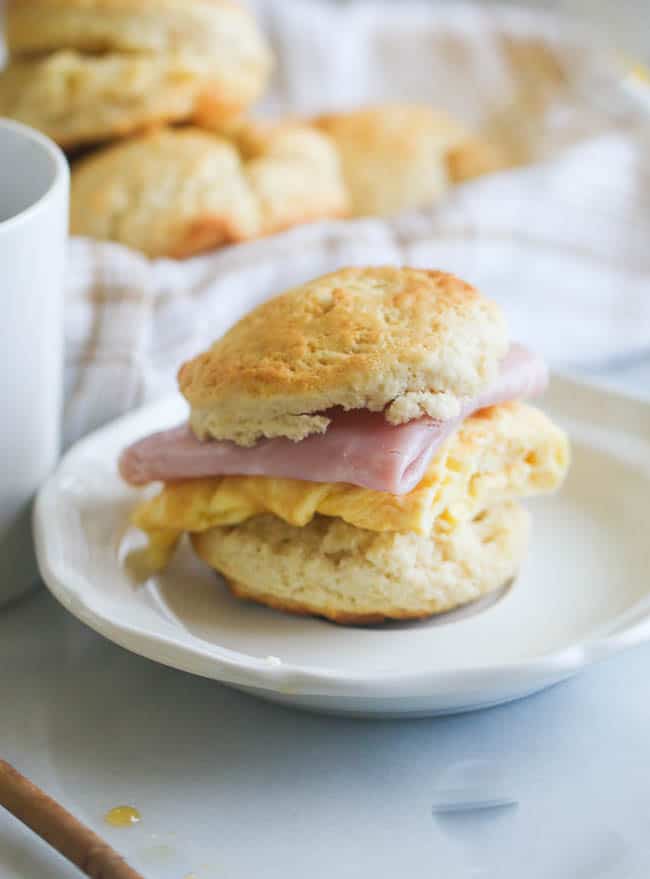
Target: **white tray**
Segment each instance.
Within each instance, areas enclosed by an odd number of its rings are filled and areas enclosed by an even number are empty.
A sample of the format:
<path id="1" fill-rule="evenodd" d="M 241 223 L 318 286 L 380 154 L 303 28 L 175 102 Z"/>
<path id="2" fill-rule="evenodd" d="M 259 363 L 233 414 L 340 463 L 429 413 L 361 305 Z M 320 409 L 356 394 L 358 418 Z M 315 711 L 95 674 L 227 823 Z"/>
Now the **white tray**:
<path id="1" fill-rule="evenodd" d="M 514 699 L 557 683 L 592 663 L 650 638 L 650 543 L 647 526 L 650 497 L 650 403 L 555 376 L 542 406 L 571 433 L 574 459 L 568 481 L 560 495 L 530 504 L 534 514 L 531 554 L 513 587 L 493 599 L 424 623 L 394 624 L 367 629 L 339 627 L 316 619 L 293 617 L 233 599 L 215 574 L 184 549 L 165 573 L 136 588 L 121 563 L 133 536 L 124 525 L 138 493 L 121 482 L 116 470 L 117 455 L 126 444 L 151 430 L 173 425 L 186 415 L 182 398 L 174 396 L 119 420 L 83 440 L 69 452 L 39 494 L 35 510 L 35 533 L 41 573 L 53 594 L 74 615 L 111 640 L 152 660 L 223 682 L 279 702 L 313 710 L 358 715 L 421 715 L 465 711 Z"/>

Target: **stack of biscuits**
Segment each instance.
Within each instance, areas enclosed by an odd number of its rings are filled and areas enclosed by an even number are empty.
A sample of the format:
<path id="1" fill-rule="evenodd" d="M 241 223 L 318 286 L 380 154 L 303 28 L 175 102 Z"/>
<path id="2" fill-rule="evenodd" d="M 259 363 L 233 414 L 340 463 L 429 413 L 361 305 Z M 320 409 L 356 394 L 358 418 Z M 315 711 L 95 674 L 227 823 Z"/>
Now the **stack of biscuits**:
<path id="1" fill-rule="evenodd" d="M 41 130 L 68 149 L 130 135 L 161 123 L 202 122 L 221 125 L 247 109 L 264 91 L 271 69 L 271 52 L 249 13 L 228 0 L 12 0 L 7 7 L 6 37 L 10 60 L 0 82 L 0 108 L 3 113 Z"/>
<path id="2" fill-rule="evenodd" d="M 458 122 L 425 106 L 389 105 L 304 120 L 255 121 L 245 114 L 267 88 L 272 68 L 271 50 L 250 12 L 232 0 L 8 0 L 7 16 L 8 67 L 0 74 L 0 113 L 42 130 L 69 151 L 72 158 L 71 233 L 122 243 L 153 257 L 184 258 L 220 246 L 264 236 L 304 222 L 348 216 L 384 215 L 429 204 L 441 195 L 449 184 L 505 166 L 505 157 L 491 145 L 470 136 Z"/>

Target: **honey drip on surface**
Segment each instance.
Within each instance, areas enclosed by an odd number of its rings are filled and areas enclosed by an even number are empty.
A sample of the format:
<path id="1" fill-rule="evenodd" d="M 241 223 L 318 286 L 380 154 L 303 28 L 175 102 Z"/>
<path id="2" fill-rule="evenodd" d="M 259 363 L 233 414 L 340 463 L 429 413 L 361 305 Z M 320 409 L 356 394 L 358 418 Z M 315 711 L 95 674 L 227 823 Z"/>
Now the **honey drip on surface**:
<path id="1" fill-rule="evenodd" d="M 133 807 L 125 805 L 121 805 L 113 808 L 106 813 L 104 817 L 105 822 L 111 826 L 116 827 L 126 827 L 137 823 L 141 820 L 141 816 L 138 810 Z"/>

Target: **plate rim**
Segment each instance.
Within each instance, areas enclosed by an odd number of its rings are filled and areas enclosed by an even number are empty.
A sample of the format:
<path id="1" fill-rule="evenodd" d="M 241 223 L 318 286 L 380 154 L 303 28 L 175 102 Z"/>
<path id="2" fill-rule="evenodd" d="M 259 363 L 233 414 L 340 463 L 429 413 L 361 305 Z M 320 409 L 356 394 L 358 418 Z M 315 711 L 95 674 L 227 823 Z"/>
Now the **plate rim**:
<path id="1" fill-rule="evenodd" d="M 132 625 L 125 619 L 101 613 L 83 598 L 88 575 L 77 570 L 69 570 L 57 548 L 64 540 L 66 531 L 56 514 L 59 481 L 72 462 L 105 436 L 128 428 L 131 423 L 151 416 L 153 424 L 160 412 L 179 402 L 179 394 L 169 394 L 117 418 L 87 435 L 68 449 L 37 494 L 33 512 L 33 531 L 39 570 L 48 590 L 71 614 L 103 636 L 132 652 L 168 666 L 238 686 L 251 687 L 299 696 L 333 695 L 383 699 L 410 696 L 416 697 L 443 691 L 453 692 L 459 688 L 476 689 L 500 679 L 549 681 L 559 680 L 621 651 L 650 640 L 650 606 L 628 626 L 529 659 L 454 669 L 425 669 L 405 672 L 397 670 L 358 673 L 318 666 L 306 666 L 269 657 L 263 658 L 209 643 L 184 629 L 182 639 L 171 637 L 163 632 Z M 627 392 L 555 370 L 552 382 L 622 399 L 650 410 L 650 397 Z"/>

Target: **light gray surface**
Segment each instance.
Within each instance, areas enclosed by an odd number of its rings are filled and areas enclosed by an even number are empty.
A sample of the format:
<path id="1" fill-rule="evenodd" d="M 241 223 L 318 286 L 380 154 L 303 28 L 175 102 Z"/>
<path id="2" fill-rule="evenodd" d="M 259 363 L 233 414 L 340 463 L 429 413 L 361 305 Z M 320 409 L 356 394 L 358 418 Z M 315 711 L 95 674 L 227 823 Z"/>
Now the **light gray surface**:
<path id="1" fill-rule="evenodd" d="M 302 715 L 256 701 L 211 682 L 170 670 L 129 654 L 87 631 L 42 591 L 0 617 L 0 751 L 129 856 L 145 875 L 156 879 L 282 877 L 371 877 L 418 876 L 581 879 L 643 879 L 650 868 L 648 759 L 650 647 L 637 649 L 550 691 L 504 707 L 461 716 L 415 721 L 355 721 Z M 0 875 L 5 879 L 63 879 L 77 875 L 5 814 L 0 814 Z M 140 808 L 143 822 L 124 831 L 103 826 L 104 811 L 123 802 Z M 433 814 L 433 807 L 460 801 L 515 800 L 516 805 L 462 813 Z"/>
<path id="2" fill-rule="evenodd" d="M 650 739 L 650 647 L 637 649 L 550 691 L 515 704 L 470 715 L 419 721 L 371 722 L 309 717 L 264 704 L 213 683 L 172 671 L 126 653 L 83 628 L 42 591 L 0 616 L 0 755 L 11 760 L 130 857 L 145 875 L 158 879 L 280 877 L 376 877 L 413 876 L 584 879 L 644 879 L 649 875 Z M 63 879 L 79 875 L 0 811 L 0 876 L 4 879 Z M 649 15 L 647 2 L 566 1 L 563 6 L 601 7 L 609 26 L 623 33 L 626 45 L 650 57 L 640 14 Z M 594 372 L 619 387 L 650 391 L 650 360 Z M 123 801 L 141 808 L 143 823 L 127 830 L 111 830 L 102 823 L 103 812 Z M 434 804 L 472 800 L 516 800 L 517 806 L 453 814 L 433 814 Z"/>

